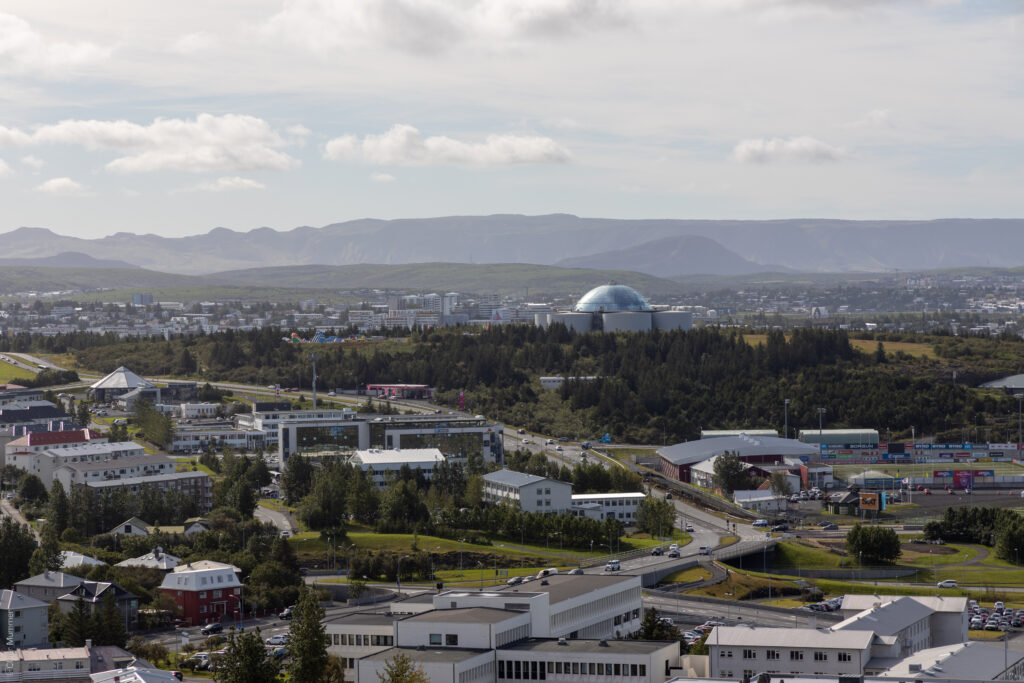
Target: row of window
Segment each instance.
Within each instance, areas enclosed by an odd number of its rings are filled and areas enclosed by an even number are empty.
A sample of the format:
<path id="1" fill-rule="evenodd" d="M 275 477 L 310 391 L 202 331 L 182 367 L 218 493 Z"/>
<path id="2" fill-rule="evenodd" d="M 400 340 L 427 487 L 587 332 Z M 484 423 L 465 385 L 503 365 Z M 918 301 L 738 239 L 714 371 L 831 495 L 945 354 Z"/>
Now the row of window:
<path id="1" fill-rule="evenodd" d="M 390 635 L 350 634 L 341 634 L 335 633 L 333 636 L 333 645 L 338 646 L 354 646 L 358 647 L 367 646 L 394 646 L 394 637 Z"/>
<path id="2" fill-rule="evenodd" d="M 647 664 L 630 664 L 595 662 L 544 662 L 511 660 L 513 661 L 498 660 L 498 679 L 527 680 L 546 680 L 547 674 L 630 677 L 647 677 Z"/>
<path id="3" fill-rule="evenodd" d="M 458 639 L 458 634 L 444 634 L 443 643 L 446 646 L 458 646 L 459 642 Z M 442 645 L 442 634 L 429 634 L 429 644 L 438 646 Z"/>
<path id="4" fill-rule="evenodd" d="M 804 650 L 789 650 L 789 659 L 792 661 L 802 661 L 804 658 Z M 748 648 L 742 650 L 742 659 L 756 659 L 758 656 L 758 650 Z M 765 650 L 766 660 L 779 660 L 781 657 L 781 651 L 774 649 Z M 829 660 L 829 654 L 825 651 L 814 651 L 814 661 L 823 662 Z M 849 652 L 837 652 L 837 661 L 842 662 L 848 662 L 852 661 L 852 654 Z M 733 651 L 728 649 L 720 650 L 720 658 L 733 658 Z"/>

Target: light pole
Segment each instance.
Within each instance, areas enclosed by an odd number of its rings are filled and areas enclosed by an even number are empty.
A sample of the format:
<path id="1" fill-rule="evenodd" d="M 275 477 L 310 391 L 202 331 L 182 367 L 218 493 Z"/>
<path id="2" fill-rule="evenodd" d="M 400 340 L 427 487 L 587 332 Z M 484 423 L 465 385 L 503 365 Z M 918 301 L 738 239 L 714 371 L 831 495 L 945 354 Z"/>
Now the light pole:
<path id="1" fill-rule="evenodd" d="M 357 545 L 354 543 L 348 545 L 343 549 L 346 559 L 346 579 L 350 579 L 351 569 L 351 550 Z"/>
<path id="2" fill-rule="evenodd" d="M 1024 393 L 1018 393 L 1013 396 L 1018 400 L 1018 449 L 1022 441 L 1022 403 L 1024 403 Z"/>
<path id="3" fill-rule="evenodd" d="M 784 438 L 788 439 L 788 409 L 790 402 L 790 398 L 784 399 L 785 421 L 785 425 Z"/>
<path id="4" fill-rule="evenodd" d="M 466 539 L 459 538 L 459 549 L 460 571 L 460 581 L 464 579 L 463 570 L 463 544 Z"/>
<path id="5" fill-rule="evenodd" d="M 819 440 L 822 441 L 823 439 L 823 431 L 822 426 L 823 414 L 827 413 L 827 409 L 822 407 L 818 407 L 817 411 L 819 418 Z"/>
<path id="6" fill-rule="evenodd" d="M 400 580 L 401 582 L 401 564 L 403 559 L 407 559 L 409 555 L 403 555 L 398 558 L 398 561 L 396 577 L 397 585 L 397 594 L 400 595 L 401 589 Z"/>

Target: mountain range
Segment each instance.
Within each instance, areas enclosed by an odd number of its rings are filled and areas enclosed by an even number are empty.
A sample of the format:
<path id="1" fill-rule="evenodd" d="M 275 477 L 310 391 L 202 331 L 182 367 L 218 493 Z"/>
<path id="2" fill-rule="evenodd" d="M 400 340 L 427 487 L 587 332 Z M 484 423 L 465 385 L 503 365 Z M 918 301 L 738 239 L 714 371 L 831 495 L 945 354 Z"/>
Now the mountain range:
<path id="1" fill-rule="evenodd" d="M 314 228 L 306 226 L 284 231 L 264 227 L 243 233 L 218 227 L 205 234 L 174 238 L 122 232 L 94 240 L 63 236 L 44 228 L 22 228 L 0 235 L 0 249 L 6 259 L 37 259 L 72 252 L 163 272 L 196 275 L 229 270 L 317 264 L 335 266 L 359 264 L 466 263 L 520 263 L 634 271 L 660 277 L 684 277 L 696 274 L 726 275 L 778 270 L 813 272 L 910 271 L 957 267 L 1012 267 L 1024 264 L 1024 219 L 946 219 L 923 221 L 854 221 L 823 219 L 747 220 L 604 219 L 558 214 L 540 216 L 502 215 L 389 220 L 361 219 Z"/>

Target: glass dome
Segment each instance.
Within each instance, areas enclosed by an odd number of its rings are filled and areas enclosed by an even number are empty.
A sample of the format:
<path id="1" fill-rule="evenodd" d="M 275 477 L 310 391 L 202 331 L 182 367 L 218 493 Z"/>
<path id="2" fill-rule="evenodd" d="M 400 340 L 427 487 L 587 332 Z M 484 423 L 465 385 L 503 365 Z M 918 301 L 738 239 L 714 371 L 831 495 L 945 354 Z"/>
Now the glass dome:
<path id="1" fill-rule="evenodd" d="M 594 288 L 586 293 L 572 309 L 577 312 L 595 312 L 602 311 L 606 312 L 623 311 L 648 311 L 652 310 L 647 300 L 639 292 L 628 286 L 611 283 Z"/>

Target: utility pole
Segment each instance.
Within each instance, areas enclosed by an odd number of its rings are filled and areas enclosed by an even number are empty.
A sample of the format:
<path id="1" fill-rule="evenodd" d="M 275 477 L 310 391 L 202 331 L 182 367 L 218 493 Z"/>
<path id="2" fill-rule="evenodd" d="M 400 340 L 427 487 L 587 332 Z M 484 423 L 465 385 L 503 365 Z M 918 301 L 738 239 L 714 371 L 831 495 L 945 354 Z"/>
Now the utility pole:
<path id="1" fill-rule="evenodd" d="M 1018 393 L 1013 396 L 1018 400 L 1018 450 L 1022 441 L 1022 423 L 1021 416 L 1022 406 L 1022 402 L 1024 402 L 1024 393 Z"/>
<path id="2" fill-rule="evenodd" d="M 819 418 L 819 439 L 822 444 L 823 442 L 823 435 L 822 422 L 823 416 L 827 411 L 827 409 L 820 406 L 817 410 Z"/>
<path id="3" fill-rule="evenodd" d="M 790 399 L 785 397 L 784 401 L 785 421 L 785 425 L 784 438 L 788 439 L 788 407 L 790 403 Z"/>

